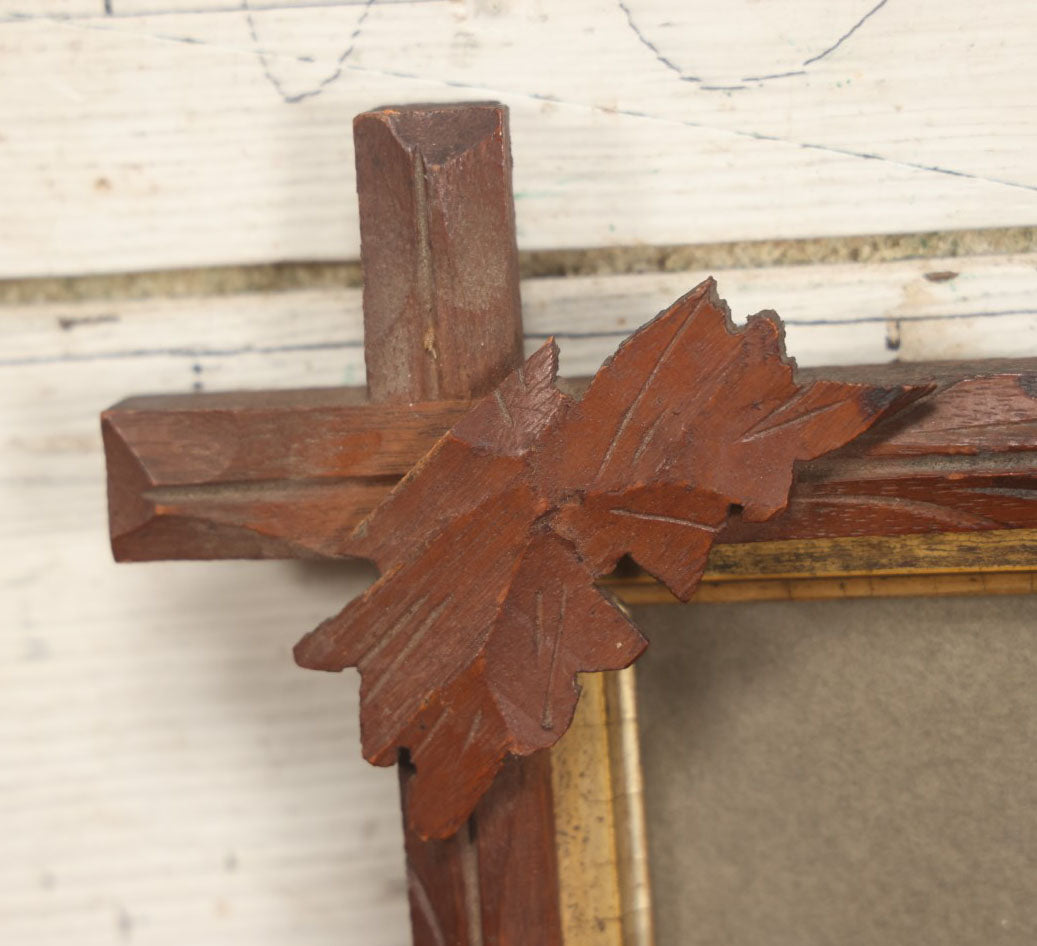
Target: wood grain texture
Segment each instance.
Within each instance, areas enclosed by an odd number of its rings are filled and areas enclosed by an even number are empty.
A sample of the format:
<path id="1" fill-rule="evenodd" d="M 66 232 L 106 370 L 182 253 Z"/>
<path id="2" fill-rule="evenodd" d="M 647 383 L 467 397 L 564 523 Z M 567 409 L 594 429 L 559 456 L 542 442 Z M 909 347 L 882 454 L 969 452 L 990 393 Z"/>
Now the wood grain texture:
<path id="1" fill-rule="evenodd" d="M 1037 437 L 1037 375 L 1031 365 L 1020 374 L 996 374 L 983 378 L 957 379 L 937 369 L 932 371 L 937 393 L 863 436 L 860 441 L 819 463 L 799 477 L 788 506 L 779 518 L 763 525 L 734 522 L 725 529 L 722 539 L 727 541 L 988 530 L 1037 527 L 1037 465 L 1033 456 Z"/>
<path id="2" fill-rule="evenodd" d="M 372 399 L 410 402 L 477 397 L 489 392 L 514 368 L 523 344 L 507 109 L 496 104 L 392 107 L 358 115 L 354 124 L 364 280 L 364 332 L 369 391 Z"/>
<path id="3" fill-rule="evenodd" d="M 253 394 L 136 398 L 105 413 L 105 426 L 111 469 L 118 474 L 110 485 L 113 548 L 120 559 L 361 555 L 350 534 L 366 513 L 387 496 L 400 475 L 462 415 L 466 404 L 425 404 L 408 413 L 395 406 L 358 406 L 359 391 L 272 392 L 260 403 Z M 1029 527 L 1035 524 L 1033 442 L 1037 405 L 1030 379 L 1037 374 L 1037 360 L 1023 360 L 971 364 L 925 364 L 849 369 L 802 370 L 803 378 L 877 379 L 890 385 L 935 382 L 936 390 L 900 418 L 880 424 L 857 444 L 801 467 L 788 511 L 766 523 L 728 523 L 717 536 L 720 542 L 758 541 L 762 539 Z M 232 457 L 256 457 L 252 481 L 245 481 Z"/>
<path id="4" fill-rule="evenodd" d="M 0 721 L 0 941 L 38 946 L 120 946 L 128 942 L 337 946 L 401 946 L 409 937 L 402 836 L 394 773 L 369 766 L 357 753 L 357 681 L 306 674 L 291 663 L 291 647 L 299 622 L 315 621 L 371 579 L 365 571 L 282 562 L 172 564 L 130 568 L 112 563 L 103 536 L 102 456 L 94 446 L 84 460 L 78 428 L 87 418 L 90 391 L 83 391 L 83 417 L 77 417 L 44 393 L 27 410 L 46 426 L 54 457 L 80 472 L 3 478 L 0 524 L 0 618 L 5 629 L 0 647 L 3 717 Z M 22 411 L 13 391 L 0 392 L 6 431 Z"/>
<path id="5" fill-rule="evenodd" d="M 789 0 L 763 8 L 746 0 L 700 6 L 694 25 L 677 5 L 659 16 L 651 0 L 600 3 L 590 0 L 537 7 L 476 2 L 351 3 L 114 2 L 114 17 L 72 0 L 61 5 L 13 3 L 0 26 L 0 85 L 13 91 L 1 103 L 5 251 L 0 256 L 0 275 L 58 274 L 293 259 L 356 259 L 360 251 L 349 127 L 350 117 L 381 102 L 496 98 L 510 107 L 516 144 L 516 210 L 522 247 L 653 244 L 1033 224 L 1037 202 L 1032 156 L 1035 12 L 1029 0 L 1005 0 L 977 19 L 971 3 L 924 0 L 910 4 L 847 2 L 836 11 L 818 0 Z"/>
<path id="6" fill-rule="evenodd" d="M 796 459 L 811 459 L 842 444 L 924 393 L 924 388 L 880 387 L 822 380 L 798 384 L 784 356 L 777 318 L 759 315 L 737 332 L 709 280 L 634 334 L 597 374 L 578 402 L 556 389 L 557 349 L 549 342 L 458 422 L 351 535 L 348 550 L 376 562 L 383 578 L 297 645 L 296 658 L 303 666 L 333 671 L 356 665 L 361 673 L 363 753 L 374 764 L 391 764 L 404 747 L 417 768 L 408 798 L 408 824 L 425 837 L 446 837 L 457 831 L 508 755 L 523 756 L 553 745 L 569 725 L 576 704 L 575 672 L 625 668 L 646 643 L 592 583 L 628 553 L 682 598 L 689 597 L 701 577 L 710 545 L 734 505 L 750 520 L 768 519 L 785 506 Z"/>
<path id="7" fill-rule="evenodd" d="M 445 417 L 461 418 L 468 405 L 456 403 L 410 406 L 367 404 L 360 389 L 318 389 L 257 395 L 188 395 L 183 397 L 131 398 L 103 420 L 103 432 L 111 476 L 110 496 L 115 555 L 120 560 L 177 558 L 184 547 L 204 546 L 202 557 L 311 557 L 332 553 L 345 545 L 358 519 L 375 507 L 395 481 L 441 436 Z"/>
<path id="8" fill-rule="evenodd" d="M 410 905 L 411 932 L 414 946 L 438 946 L 450 943 L 469 944 L 481 935 L 482 927 L 478 886 L 478 855 L 467 824 L 463 831 L 448 839 L 429 841 L 421 839 L 415 832 L 404 830 L 408 896 Z M 399 765 L 400 798 L 406 809 L 415 771 L 406 759 L 401 759 Z"/>
<path id="9" fill-rule="evenodd" d="M 483 943 L 495 946 L 524 946 L 532 939 L 547 946 L 563 946 L 551 757 L 546 751 L 526 757 L 507 760 L 473 815 L 479 874 L 480 910 L 483 926 Z"/>
<path id="10" fill-rule="evenodd" d="M 365 343 L 368 394 L 374 403 L 419 401 L 430 396 L 478 397 L 522 363 L 522 335 L 506 109 L 492 105 L 388 108 L 359 116 L 354 124 L 363 243 Z M 448 838 L 429 840 L 406 819 L 404 826 L 413 946 L 519 946 L 532 938 L 546 946 L 561 946 L 555 831 L 549 758 L 543 754 L 510 764 L 465 823 Z M 421 758 L 402 749 L 386 761 L 399 761 L 403 811 L 410 812 L 427 779 Z M 368 442 L 358 452 L 370 459 L 378 445 Z M 327 522 L 336 517 L 326 505 L 318 513 Z M 380 646 L 392 645 L 391 635 Z"/>
<path id="11" fill-rule="evenodd" d="M 350 681 L 296 682 L 284 664 L 290 615 L 322 613 L 343 592 L 337 571 L 277 562 L 119 569 L 105 561 L 98 409 L 133 390 L 363 384 L 358 294 L 317 292 L 184 300 L 98 301 L 4 310 L 0 395 L 5 449 L 3 522 L 5 723 L 3 864 L 0 928 L 10 942 L 112 944 L 128 938 L 194 943 L 400 943 L 405 935 L 396 827 L 384 771 L 365 772 L 352 753 Z M 351 191 L 348 117 L 357 109 L 431 88 L 411 78 L 383 91 L 376 70 L 416 59 L 399 38 L 410 33 L 441 57 L 501 59 L 503 50 L 471 50 L 500 21 L 505 45 L 536 24 L 497 3 L 466 6 L 456 35 L 434 43 L 423 23 L 400 15 L 378 50 L 382 61 L 352 62 L 336 78 L 334 69 L 359 11 L 259 11 L 254 38 L 237 0 L 115 0 L 111 21 L 0 25 L 3 131 L 4 273 L 63 273 L 242 260 L 355 256 L 359 245 Z M 632 59 L 594 53 L 572 76 L 602 91 L 591 113 L 560 102 L 518 102 L 520 214 L 524 244 L 678 241 L 780 233 L 1032 222 L 1033 212 L 997 184 L 764 142 L 609 112 L 641 95 Z M 1030 120 L 1030 7 L 1019 2 L 976 16 L 965 4 L 889 8 L 904 18 L 896 28 L 875 16 L 814 69 L 811 89 L 773 82 L 766 104 L 719 92 L 716 106 L 683 95 L 684 118 L 798 125 L 894 148 L 914 159 L 970 158 L 1006 167 Z M 873 318 L 856 324 L 790 326 L 792 349 L 817 364 L 1011 355 L 1035 336 L 1033 315 L 1011 315 L 1011 282 L 991 273 L 974 296 L 980 262 L 970 260 L 950 293 L 921 302 L 906 290 L 938 288 L 888 267 L 848 267 L 846 281 L 824 266 L 758 273 L 746 311 L 833 296 L 821 315 Z M 527 327 L 545 334 L 568 328 L 562 372 L 588 375 L 627 330 L 619 320 L 660 306 L 700 278 L 668 275 L 541 284 L 527 290 Z M 93 0 L 4 1 L 1 14 L 99 13 Z M 280 104 L 267 67 L 287 92 L 320 91 L 294 106 Z M 603 35 L 570 29 L 566 53 Z M 219 19 L 133 15 L 204 9 Z M 537 41 L 553 58 L 543 82 L 562 75 L 557 47 Z M 931 66 L 945 40 L 955 74 Z M 898 353 L 887 349 L 887 329 L 900 324 Z M 962 269 L 962 262 L 932 261 L 932 270 Z M 858 45 L 878 25 L 874 47 Z"/>
<path id="12" fill-rule="evenodd" d="M 470 946 L 523 946 L 532 940 L 550 946 L 562 946 L 551 758 L 546 752 L 526 758 L 509 760 L 466 823 L 453 836 L 440 840 L 422 840 L 415 831 L 404 831 L 413 946 Z M 400 763 L 401 799 L 407 808 L 416 772 L 406 759 Z"/>

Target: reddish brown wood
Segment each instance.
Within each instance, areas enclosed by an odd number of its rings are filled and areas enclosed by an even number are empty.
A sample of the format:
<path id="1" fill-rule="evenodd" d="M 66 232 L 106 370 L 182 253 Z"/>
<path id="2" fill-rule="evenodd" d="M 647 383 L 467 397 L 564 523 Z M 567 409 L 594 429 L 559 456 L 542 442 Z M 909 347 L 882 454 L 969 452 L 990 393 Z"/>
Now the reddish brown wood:
<path id="1" fill-rule="evenodd" d="M 514 366 L 513 356 L 522 346 L 521 316 L 507 109 L 497 103 L 384 108 L 358 116 L 354 122 L 364 281 L 365 346 L 370 394 L 374 400 L 421 401 L 479 396 L 491 390 Z"/>
<path id="2" fill-rule="evenodd" d="M 367 403 L 363 389 L 341 389 L 129 398 L 103 414 L 102 429 L 107 457 L 110 529 L 114 554 L 119 562 L 185 558 L 263 558 L 332 557 L 350 554 L 349 537 L 357 522 L 381 501 L 395 482 L 442 436 L 444 425 L 462 417 L 468 402 L 404 405 Z"/>
<path id="3" fill-rule="evenodd" d="M 365 404 L 363 389 L 320 390 L 143 397 L 126 400 L 105 413 L 103 423 L 109 470 L 109 504 L 113 550 L 119 561 L 350 555 L 352 530 L 390 491 L 395 482 L 468 410 L 468 402 L 397 405 Z M 901 384 L 936 383 L 936 390 L 913 407 L 879 424 L 844 449 L 800 465 L 789 511 L 763 524 L 730 523 L 716 538 L 721 542 L 875 534 L 1037 526 L 1037 358 L 968 363 L 874 366 L 801 370 L 799 377 Z M 870 499 L 856 505 L 844 499 L 825 507 L 814 496 L 884 496 L 884 506 Z M 933 505 L 927 514 L 916 504 L 912 516 L 900 501 Z M 582 392 L 588 381 L 574 381 L 569 386 Z"/>
<path id="4" fill-rule="evenodd" d="M 939 386 L 935 394 L 878 425 L 846 447 L 804 468 L 798 476 L 786 512 L 765 524 L 732 521 L 717 539 L 721 541 L 757 541 L 775 539 L 904 534 L 940 531 L 982 531 L 1009 527 L 1036 528 L 1037 516 L 1037 364 L 1030 364 L 1028 372 L 962 379 L 943 368 L 931 371 Z"/>
<path id="5" fill-rule="evenodd" d="M 471 837 L 473 826 L 465 825 L 461 832 L 448 839 L 427 841 L 422 839 L 413 831 L 404 830 L 407 879 L 413 946 L 437 946 L 456 943 L 464 946 L 477 941 L 482 929 L 477 850 Z M 406 811 L 414 772 L 408 760 L 401 758 L 399 765 L 399 779 L 402 805 Z"/>
<path id="6" fill-rule="evenodd" d="M 471 397 L 484 394 L 522 362 L 522 338 L 506 109 L 494 105 L 388 108 L 361 116 L 354 122 L 365 279 L 365 350 L 371 401 L 416 401 L 435 396 Z M 459 831 L 444 840 L 425 840 L 405 823 L 405 841 L 413 936 L 416 945 L 527 943 L 561 946 L 550 760 L 543 756 L 517 760 Z M 373 474 L 366 464 L 389 443 L 350 440 L 347 434 L 331 456 L 318 449 L 322 465 L 333 475 L 347 465 L 353 477 Z M 422 773 L 404 756 L 399 774 L 404 811 L 421 784 Z M 340 525 L 323 526 L 322 546 L 340 555 L 349 545 Z M 312 507 L 315 521 L 334 522 L 336 509 L 318 500 Z M 355 481 L 334 501 L 348 504 L 366 484 Z M 391 440 L 395 428 L 366 431 Z M 301 441 L 291 455 L 308 453 L 307 441 Z M 307 509 L 293 509 L 293 522 Z"/>
<path id="7" fill-rule="evenodd" d="M 408 793 L 408 824 L 425 837 L 453 835 L 486 790 L 508 755 L 523 756 L 553 745 L 569 725 L 577 699 L 576 672 L 625 668 L 642 651 L 645 640 L 594 582 L 628 553 L 685 600 L 698 584 L 713 539 L 735 505 L 753 522 L 767 519 L 785 507 L 796 459 L 810 459 L 844 444 L 883 416 L 915 400 L 925 389 L 875 387 L 822 380 L 800 385 L 784 357 L 778 319 L 760 315 L 736 332 L 710 279 L 628 339 L 577 401 L 556 389 L 557 349 L 551 341 L 464 416 L 353 534 L 356 551 L 379 564 L 382 579 L 298 644 L 295 655 L 302 666 L 334 671 L 356 665 L 362 674 L 361 721 L 364 755 L 375 764 L 391 765 L 404 747 L 417 769 Z"/>
<path id="8" fill-rule="evenodd" d="M 561 946 L 562 942 L 550 754 L 541 752 L 527 757 L 509 759 L 478 806 L 472 819 L 478 863 L 480 904 L 484 946 L 528 946 L 533 942 L 547 946 Z"/>
<path id="9" fill-rule="evenodd" d="M 485 946 L 526 946 L 530 943 L 562 946 L 550 755 L 540 752 L 528 757 L 509 759 L 469 820 L 449 839 L 422 841 L 415 832 L 406 832 L 405 839 L 414 944 L 460 944 L 481 943 Z M 400 765 L 401 794 L 406 807 L 414 769 L 405 759 Z"/>

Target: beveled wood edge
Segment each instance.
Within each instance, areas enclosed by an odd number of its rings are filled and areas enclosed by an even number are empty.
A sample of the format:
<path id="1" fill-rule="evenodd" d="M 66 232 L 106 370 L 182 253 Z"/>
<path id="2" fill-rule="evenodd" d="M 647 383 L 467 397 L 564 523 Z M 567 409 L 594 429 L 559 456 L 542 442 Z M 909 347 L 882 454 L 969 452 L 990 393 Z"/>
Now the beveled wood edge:
<path id="1" fill-rule="evenodd" d="M 582 694 L 571 726 L 564 739 L 550 750 L 559 872 L 559 890 L 564 946 L 654 946 L 641 770 L 634 668 L 621 671 L 581 674 Z"/>
<path id="2" fill-rule="evenodd" d="M 624 946 L 654 946 L 655 940 L 649 867 L 648 845 L 643 785 L 635 667 L 604 675 L 605 703 L 610 749 L 610 772 L 613 789 L 615 816 L 614 824 Z"/>
<path id="3" fill-rule="evenodd" d="M 1030 593 L 1037 587 L 1037 529 L 1011 529 L 964 533 L 959 532 L 762 542 L 714 546 L 702 581 L 691 601 L 700 602 L 789 599 L 794 600 L 922 594 L 981 594 Z M 642 572 L 628 575 L 613 574 L 599 583 L 619 600 L 630 605 L 679 603 L 677 599 L 650 575 Z"/>
<path id="4" fill-rule="evenodd" d="M 1024 594 L 1037 593 L 1037 570 L 998 572 L 964 572 L 952 574 L 849 576 L 842 578 L 807 578 L 746 580 L 702 583 L 690 602 L 701 604 L 777 600 L 803 601 L 847 598 Z M 612 589 L 624 603 L 635 606 L 682 603 L 659 584 L 646 583 Z"/>
<path id="5" fill-rule="evenodd" d="M 563 739 L 550 750 L 559 886 L 559 898 L 564 946 L 624 946 L 621 919 L 622 913 L 616 847 L 616 830 L 603 674 L 583 674 L 580 678 L 582 693 L 569 729 Z"/>

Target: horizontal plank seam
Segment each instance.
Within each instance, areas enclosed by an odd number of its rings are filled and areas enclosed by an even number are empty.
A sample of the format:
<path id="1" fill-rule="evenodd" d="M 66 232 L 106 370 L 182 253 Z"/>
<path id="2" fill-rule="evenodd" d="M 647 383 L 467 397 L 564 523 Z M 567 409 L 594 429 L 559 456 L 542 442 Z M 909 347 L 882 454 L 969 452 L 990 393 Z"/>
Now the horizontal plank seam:
<path id="1" fill-rule="evenodd" d="M 705 270 L 762 269 L 834 265 L 869 267 L 889 263 L 971 261 L 1028 255 L 1037 247 L 1037 228 L 1017 226 L 882 234 L 716 242 L 697 244 L 644 244 L 520 250 L 520 272 L 523 280 L 568 277 L 646 276 L 655 273 L 668 276 Z M 0 278 L 0 305 L 101 301 L 140 301 L 144 299 L 239 295 L 256 292 L 361 288 L 362 282 L 359 261 L 346 260 L 322 262 L 267 262 L 119 272 Z"/>
<path id="2" fill-rule="evenodd" d="M 78 363 L 153 357 L 178 357 L 182 358 L 223 357 L 359 349 L 363 347 L 362 339 L 331 342 L 260 346 L 245 346 L 229 348 L 174 347 L 87 353 L 65 353 L 54 356 L 41 356 L 0 360 L 0 368 L 6 368 L 67 363 Z M 1011 309 L 955 314 L 870 316 L 862 318 L 801 320 L 790 318 L 784 319 L 785 325 L 804 326 L 843 326 L 871 323 L 885 324 L 891 321 L 919 324 L 936 321 L 998 318 L 1008 316 L 1037 315 L 1037 309 Z M 629 335 L 629 330 L 598 332 L 566 332 L 562 331 L 526 333 L 523 338 L 532 341 L 542 341 L 552 338 L 560 340 L 623 338 Z"/>
<path id="3" fill-rule="evenodd" d="M 948 313 L 917 315 L 900 315 L 893 313 L 887 315 L 840 319 L 806 319 L 782 318 L 784 325 L 811 326 L 838 326 L 875 323 L 884 324 L 891 321 L 910 322 L 923 322 L 1026 315 L 1037 315 L 1037 309 L 1014 309 L 961 313 Z M 610 331 L 608 332 L 572 332 L 528 333 L 525 337 L 529 339 L 538 340 L 550 338 L 563 339 L 622 337 L 631 333 L 627 331 Z"/>

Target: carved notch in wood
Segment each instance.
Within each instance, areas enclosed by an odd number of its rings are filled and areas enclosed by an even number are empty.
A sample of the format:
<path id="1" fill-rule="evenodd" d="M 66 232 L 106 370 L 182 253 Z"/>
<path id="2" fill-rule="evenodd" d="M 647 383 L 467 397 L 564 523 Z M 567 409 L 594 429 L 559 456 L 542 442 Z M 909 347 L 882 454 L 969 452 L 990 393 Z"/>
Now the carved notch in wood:
<path id="1" fill-rule="evenodd" d="M 461 825 L 509 754 L 526 755 L 554 744 L 569 726 L 578 697 L 577 672 L 625 668 L 640 654 L 647 642 L 596 581 L 627 554 L 684 600 L 693 594 L 716 533 L 734 511 L 747 521 L 763 521 L 786 506 L 796 460 L 809 460 L 848 442 L 880 418 L 916 399 L 929 387 L 877 387 L 820 380 L 801 386 L 784 354 L 780 321 L 772 313 L 759 314 L 737 331 L 709 279 L 634 334 L 600 370 L 580 401 L 556 388 L 557 349 L 552 339 L 455 424 L 354 532 L 350 548 L 379 565 L 381 580 L 297 644 L 296 659 L 304 667 L 334 671 L 353 665 L 360 669 L 363 753 L 372 763 L 390 766 L 404 749 L 417 769 L 406 800 L 409 826 L 424 837 L 447 837 Z"/>

